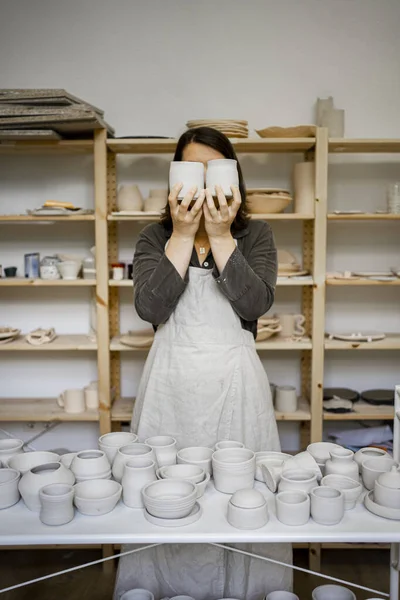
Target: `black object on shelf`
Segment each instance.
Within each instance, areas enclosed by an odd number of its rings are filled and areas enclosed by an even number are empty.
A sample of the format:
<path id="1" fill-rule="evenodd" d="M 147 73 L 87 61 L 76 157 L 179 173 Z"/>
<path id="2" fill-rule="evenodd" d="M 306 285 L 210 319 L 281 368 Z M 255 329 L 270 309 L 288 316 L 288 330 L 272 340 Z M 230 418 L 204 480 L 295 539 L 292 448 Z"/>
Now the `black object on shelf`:
<path id="1" fill-rule="evenodd" d="M 394 405 L 394 389 L 372 389 L 361 392 L 361 399 L 366 402 L 372 405 L 378 406 L 383 405 L 387 405 L 389 406 Z"/>

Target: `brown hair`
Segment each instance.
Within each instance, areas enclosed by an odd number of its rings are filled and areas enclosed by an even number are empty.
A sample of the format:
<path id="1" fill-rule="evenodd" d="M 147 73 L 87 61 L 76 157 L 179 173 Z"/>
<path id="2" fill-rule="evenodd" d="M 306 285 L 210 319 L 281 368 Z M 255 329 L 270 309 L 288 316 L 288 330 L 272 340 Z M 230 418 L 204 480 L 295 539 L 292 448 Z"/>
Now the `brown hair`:
<path id="1" fill-rule="evenodd" d="M 246 190 L 242 171 L 234 149 L 229 139 L 222 133 L 210 127 L 199 127 L 201 128 L 190 129 L 181 135 L 178 141 L 173 161 L 181 161 L 183 156 L 183 152 L 187 145 L 191 143 L 199 143 L 214 149 L 228 159 L 233 159 L 237 161 L 237 166 L 239 178 L 239 188 L 242 200 L 241 206 L 240 206 L 232 226 L 232 230 L 237 232 L 246 228 L 249 219 L 246 202 Z M 162 225 L 167 229 L 172 229 L 173 225 L 171 216 L 169 203 L 167 203 L 163 214 L 161 220 Z"/>

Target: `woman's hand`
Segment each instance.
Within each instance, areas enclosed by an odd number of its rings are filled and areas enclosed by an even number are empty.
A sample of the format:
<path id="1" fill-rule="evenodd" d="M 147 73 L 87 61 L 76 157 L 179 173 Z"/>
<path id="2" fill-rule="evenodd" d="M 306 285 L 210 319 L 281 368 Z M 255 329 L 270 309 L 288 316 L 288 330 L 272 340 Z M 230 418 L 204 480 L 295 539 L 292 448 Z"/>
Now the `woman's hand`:
<path id="1" fill-rule="evenodd" d="M 210 241 L 214 238 L 227 237 L 231 237 L 230 229 L 241 204 L 241 198 L 238 186 L 231 186 L 233 196 L 233 200 L 229 207 L 225 196 L 220 186 L 215 186 L 219 203 L 219 209 L 216 208 L 213 198 L 209 189 L 205 189 L 206 201 L 203 205 L 203 211 L 205 219 L 205 228 Z"/>
<path id="2" fill-rule="evenodd" d="M 199 196 L 190 210 L 188 210 L 191 203 L 193 202 L 197 187 L 192 188 L 179 205 L 177 198 L 179 193 L 183 186 L 182 184 L 176 184 L 172 190 L 168 198 L 173 226 L 173 233 L 175 237 L 179 237 L 187 239 L 194 239 L 199 227 L 202 214 L 202 208 L 205 197 L 205 192 L 203 189 L 200 193 Z"/>

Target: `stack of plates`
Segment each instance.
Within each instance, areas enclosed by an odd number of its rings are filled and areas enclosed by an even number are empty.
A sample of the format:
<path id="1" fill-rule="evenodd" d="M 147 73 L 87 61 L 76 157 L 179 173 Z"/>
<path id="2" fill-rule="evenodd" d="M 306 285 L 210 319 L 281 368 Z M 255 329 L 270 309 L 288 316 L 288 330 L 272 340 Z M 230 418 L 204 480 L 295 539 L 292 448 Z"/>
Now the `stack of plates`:
<path id="1" fill-rule="evenodd" d="M 0 327 L 0 344 L 5 344 L 13 341 L 19 336 L 21 331 L 17 329 L 10 327 Z"/>
<path id="2" fill-rule="evenodd" d="M 308 270 L 303 270 L 301 266 L 297 261 L 296 257 L 288 251 L 278 249 L 278 277 L 294 277 L 308 274 Z"/>
<path id="3" fill-rule="evenodd" d="M 288 205 L 292 202 L 292 198 L 288 190 L 279 188 L 248 188 L 246 192 L 246 200 L 249 208 L 249 212 L 253 214 L 261 214 L 278 213 L 283 212 Z"/>
<path id="4" fill-rule="evenodd" d="M 237 138 L 248 138 L 248 122 L 244 120 L 238 120 L 220 119 L 216 120 L 208 119 L 202 119 L 198 120 L 190 120 L 185 124 L 189 128 L 209 127 L 217 130 L 223 133 L 228 137 Z"/>

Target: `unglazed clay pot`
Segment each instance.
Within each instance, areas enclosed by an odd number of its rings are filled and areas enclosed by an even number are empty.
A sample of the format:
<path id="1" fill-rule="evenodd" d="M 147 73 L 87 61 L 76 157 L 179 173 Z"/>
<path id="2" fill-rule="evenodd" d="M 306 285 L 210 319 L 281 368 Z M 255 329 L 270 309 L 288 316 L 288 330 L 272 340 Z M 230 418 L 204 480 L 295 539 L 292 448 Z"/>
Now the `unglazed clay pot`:
<path id="1" fill-rule="evenodd" d="M 127 185 L 121 185 L 118 190 L 117 201 L 118 211 L 143 211 L 143 198 L 141 193 L 137 185 L 133 184 L 129 184 Z"/>
<path id="2" fill-rule="evenodd" d="M 119 448 L 126 445 L 134 443 L 138 440 L 138 436 L 136 434 L 129 432 L 113 432 L 102 435 L 98 442 L 100 450 L 102 450 L 106 455 L 111 465 L 112 465 L 116 455 Z"/>
<path id="3" fill-rule="evenodd" d="M 371 447 L 362 448 L 355 453 L 354 460 L 358 464 L 359 468 L 359 472 L 361 473 L 361 468 L 363 461 L 372 458 L 389 457 L 389 454 L 384 450 L 379 448 Z"/>
<path id="4" fill-rule="evenodd" d="M 170 436 L 158 435 L 160 436 L 154 436 L 146 439 L 144 443 L 151 447 L 152 447 L 155 453 L 156 461 L 159 467 L 171 465 L 176 464 L 177 450 L 177 446 L 176 439 Z"/>
<path id="5" fill-rule="evenodd" d="M 33 468 L 37 466 L 49 463 L 60 462 L 60 455 L 53 452 L 43 451 L 33 451 L 31 452 L 26 452 L 12 456 L 8 461 L 8 467 L 17 470 L 23 475 Z"/>
<path id="6" fill-rule="evenodd" d="M 128 460 L 125 464 L 122 480 L 122 498 L 125 505 L 134 508 L 143 508 L 144 506 L 141 492 L 143 487 L 149 483 L 157 480 L 154 461 L 149 459 L 143 459 L 142 467 L 135 464 Z"/>
<path id="7" fill-rule="evenodd" d="M 343 448 L 338 448 L 330 452 L 331 458 L 325 463 L 325 475 L 336 474 L 345 476 L 358 481 L 359 473 L 358 465 L 354 459 L 354 453 L 350 450 Z"/>
<path id="8" fill-rule="evenodd" d="M 61 483 L 73 485 L 76 480 L 72 472 L 64 467 L 61 463 L 49 463 L 35 467 L 23 475 L 19 484 L 19 490 L 26 505 L 29 510 L 39 512 L 41 508 L 39 493 L 40 489 L 52 483 Z"/>
<path id="9" fill-rule="evenodd" d="M 336 525 L 342 520 L 345 511 L 344 496 L 342 492 L 333 488 L 324 486 L 315 488 L 310 492 L 311 508 L 311 515 L 315 522 L 324 525 Z"/>
<path id="10" fill-rule="evenodd" d="M 39 492 L 39 496 L 41 507 L 39 516 L 41 521 L 45 524 L 55 526 L 66 524 L 72 520 L 74 516 L 73 500 L 74 496 L 73 486 L 69 484 L 59 483 L 55 483 L 42 487 Z"/>
<path id="11" fill-rule="evenodd" d="M 18 502 L 20 498 L 20 494 L 18 488 L 18 483 L 20 478 L 20 474 L 17 470 L 8 468 L 0 469 L 0 509 L 4 509 L 14 505 Z"/>
<path id="12" fill-rule="evenodd" d="M 70 468 L 75 477 L 77 482 L 82 482 L 82 481 L 98 479 L 109 479 L 111 476 L 111 470 L 109 462 L 104 452 L 100 450 L 86 450 L 77 453 L 73 459 Z"/>
<path id="13" fill-rule="evenodd" d="M 13 456 L 24 452 L 23 447 L 24 442 L 22 440 L 11 438 L 0 439 L 0 467 L 8 467 L 8 460 Z"/>
<path id="14" fill-rule="evenodd" d="M 119 448 L 112 467 L 112 473 L 113 477 L 116 481 L 121 482 L 123 475 L 125 466 L 128 461 L 131 461 L 131 465 L 142 466 L 142 460 L 144 459 L 156 462 L 154 449 L 146 444 L 138 443 L 133 443 Z"/>

